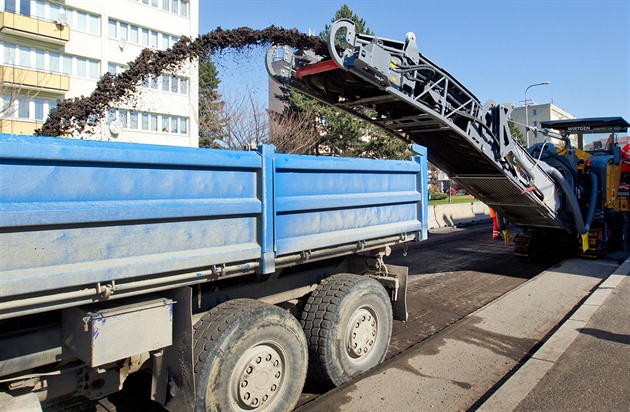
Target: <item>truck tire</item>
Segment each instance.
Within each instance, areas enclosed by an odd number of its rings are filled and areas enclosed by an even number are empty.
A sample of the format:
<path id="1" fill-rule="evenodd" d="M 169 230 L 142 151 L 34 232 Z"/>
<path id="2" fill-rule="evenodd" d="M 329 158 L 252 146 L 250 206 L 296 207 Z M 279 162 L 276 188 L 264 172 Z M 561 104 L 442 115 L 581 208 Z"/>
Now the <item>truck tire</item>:
<path id="1" fill-rule="evenodd" d="M 194 368 L 196 390 L 195 411 L 289 411 L 297 403 L 306 377 L 308 352 L 305 337 L 298 321 L 287 311 L 276 306 L 248 299 L 236 299 L 222 304 L 210 310 L 194 327 Z"/>
<path id="2" fill-rule="evenodd" d="M 309 297 L 303 311 L 301 321 L 309 346 L 309 376 L 328 386 L 337 386 L 381 363 L 388 349 L 392 328 L 392 309 L 388 295 L 384 287 L 377 281 L 368 277 L 350 274 L 338 274 L 325 279 Z"/>

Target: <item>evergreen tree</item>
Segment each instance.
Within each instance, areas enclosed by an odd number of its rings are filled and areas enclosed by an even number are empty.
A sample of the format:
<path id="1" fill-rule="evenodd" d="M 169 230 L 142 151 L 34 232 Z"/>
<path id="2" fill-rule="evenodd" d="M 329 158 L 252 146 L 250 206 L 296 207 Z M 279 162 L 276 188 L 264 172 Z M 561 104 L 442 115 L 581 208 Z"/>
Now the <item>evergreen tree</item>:
<path id="1" fill-rule="evenodd" d="M 321 131 L 321 137 L 315 148 L 315 154 L 321 154 L 338 155 L 354 157 L 389 158 L 405 158 L 409 154 L 405 144 L 396 138 L 390 136 L 382 131 L 351 115 L 337 110 L 292 90 L 286 92 L 282 99 L 287 102 L 289 111 L 295 113 L 313 113 L 313 125 Z M 357 33 L 372 35 L 372 31 L 368 28 L 365 20 L 359 17 L 344 3 L 331 20 L 331 23 L 343 18 L 352 20 L 355 24 Z M 320 33 L 321 38 L 327 38 L 331 25 L 326 25 L 325 30 Z"/>
<path id="2" fill-rule="evenodd" d="M 220 98 L 218 87 L 220 82 L 217 69 L 209 56 L 204 56 L 199 58 L 199 110 L 198 114 L 199 132 L 199 147 L 218 147 L 215 141 L 224 139 L 224 131 L 222 114 L 223 110 L 223 103 Z"/>
<path id="3" fill-rule="evenodd" d="M 345 4 L 343 4 L 340 9 L 336 12 L 335 16 L 331 20 L 331 24 L 340 19 L 348 19 L 352 20 L 355 24 L 356 32 L 362 34 L 373 35 L 373 32 L 368 28 L 365 20 L 361 18 L 357 15 Z M 320 37 L 325 40 L 327 40 L 329 30 L 330 32 L 331 25 L 327 24 L 324 31 L 320 32 Z"/>
<path id="4" fill-rule="evenodd" d="M 509 128 L 513 138 L 514 138 L 518 141 L 524 146 L 526 146 L 526 140 L 523 134 L 522 133 L 513 121 L 508 121 Z"/>

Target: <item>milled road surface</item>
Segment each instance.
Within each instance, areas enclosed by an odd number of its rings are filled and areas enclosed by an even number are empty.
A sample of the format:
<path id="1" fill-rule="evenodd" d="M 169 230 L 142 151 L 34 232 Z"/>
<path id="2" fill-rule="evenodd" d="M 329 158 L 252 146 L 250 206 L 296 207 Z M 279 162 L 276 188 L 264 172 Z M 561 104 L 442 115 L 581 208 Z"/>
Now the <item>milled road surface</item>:
<path id="1" fill-rule="evenodd" d="M 410 245 L 407 256 L 403 256 L 403 248 L 394 249 L 391 256 L 386 259 L 387 263 L 409 267 L 409 276 L 407 298 L 409 317 L 407 322 L 395 321 L 387 359 L 404 351 L 462 319 L 466 316 L 513 289 L 562 260 L 563 256 L 556 256 L 541 262 L 526 262 L 516 259 L 512 254 L 513 243 L 505 245 L 503 241 L 491 239 L 491 228 L 484 224 L 457 229 L 449 228 L 431 231 L 428 240 Z M 305 404 L 323 393 L 323 389 L 308 380 L 298 406 Z"/>
<path id="2" fill-rule="evenodd" d="M 462 319 L 469 314 L 508 292 L 561 260 L 563 256 L 556 256 L 546 261 L 533 263 L 518 261 L 512 254 L 512 244 L 504 245 L 503 241 L 491 239 L 491 229 L 488 223 L 459 229 L 448 228 L 432 231 L 428 240 L 410 245 L 407 256 L 403 256 L 403 247 L 395 248 L 386 263 L 410 267 L 407 298 L 409 317 L 408 322 L 394 322 L 392 338 L 387 358 L 393 357 Z M 128 381 L 122 391 L 96 403 L 79 405 L 75 403 L 71 409 L 78 411 L 138 411 L 163 411 L 160 405 L 146 400 L 149 394 L 148 380 L 137 377 Z M 324 389 L 311 382 L 307 382 L 299 406 L 307 403 L 323 393 Z"/>

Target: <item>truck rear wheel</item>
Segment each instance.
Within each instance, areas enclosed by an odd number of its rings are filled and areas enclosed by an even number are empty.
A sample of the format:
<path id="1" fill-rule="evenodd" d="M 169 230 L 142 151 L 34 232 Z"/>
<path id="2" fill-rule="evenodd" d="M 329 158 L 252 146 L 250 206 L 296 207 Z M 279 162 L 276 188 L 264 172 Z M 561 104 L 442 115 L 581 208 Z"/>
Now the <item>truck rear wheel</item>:
<path id="1" fill-rule="evenodd" d="M 303 312 L 301 321 L 309 346 L 309 375 L 326 385 L 337 386 L 381 363 L 386 354 L 392 332 L 392 310 L 390 300 L 384 287 L 377 281 L 368 277 L 349 274 L 337 274 L 323 281 L 308 299 Z"/>
<path id="2" fill-rule="evenodd" d="M 290 411 L 297 402 L 305 380 L 307 368 L 307 348 L 304 334 L 297 320 L 287 311 L 273 305 L 247 299 L 234 299 L 211 309 L 195 326 L 194 366 L 196 391 L 195 410 L 200 411 Z"/>

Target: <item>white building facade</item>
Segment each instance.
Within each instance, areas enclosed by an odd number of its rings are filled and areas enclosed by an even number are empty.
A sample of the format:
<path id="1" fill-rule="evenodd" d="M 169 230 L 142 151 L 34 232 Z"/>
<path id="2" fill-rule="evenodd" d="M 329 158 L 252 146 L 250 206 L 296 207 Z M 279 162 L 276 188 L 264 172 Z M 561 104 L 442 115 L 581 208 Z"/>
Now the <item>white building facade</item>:
<path id="1" fill-rule="evenodd" d="M 534 104 L 536 103 L 523 107 L 518 107 L 514 108 L 511 117 L 524 137 L 526 136 L 525 123 L 532 127 L 540 128 L 541 121 L 557 120 L 574 119 L 575 117 L 569 113 L 551 103 L 543 104 Z M 529 136 L 529 144 L 531 145 L 545 141 L 545 137 L 541 134 L 535 135 L 533 131 L 530 131 Z M 551 143 L 558 143 L 558 141 L 554 141 Z M 526 114 L 525 110 L 527 110 L 527 119 Z"/>
<path id="2" fill-rule="evenodd" d="M 49 0 L 0 0 L 2 15 L 0 33 L 3 75 L 2 92 L 3 96 L 2 131 L 29 134 L 43 122 L 57 99 L 91 95 L 99 78 L 106 72 L 119 73 L 126 70 L 128 62 L 133 61 L 144 47 L 162 51 L 170 48 L 181 36 L 194 37 L 198 35 L 199 1 L 194 0 L 68 0 L 61 2 Z M 114 102 L 114 106 L 94 129 L 94 133 L 79 136 L 83 138 L 182 146 L 198 146 L 197 112 L 198 108 L 198 72 L 196 64 L 186 64 L 176 73 L 166 73 L 156 78 L 146 78 L 132 103 Z"/>

